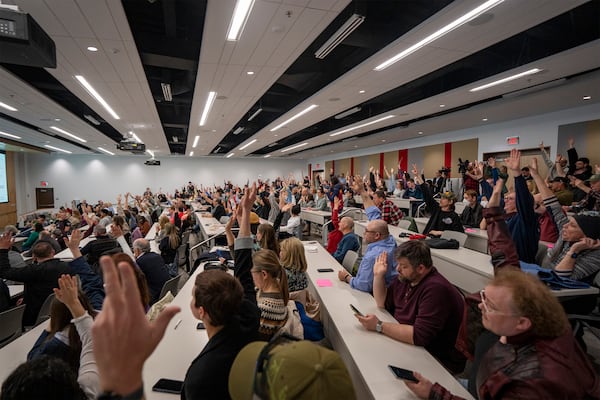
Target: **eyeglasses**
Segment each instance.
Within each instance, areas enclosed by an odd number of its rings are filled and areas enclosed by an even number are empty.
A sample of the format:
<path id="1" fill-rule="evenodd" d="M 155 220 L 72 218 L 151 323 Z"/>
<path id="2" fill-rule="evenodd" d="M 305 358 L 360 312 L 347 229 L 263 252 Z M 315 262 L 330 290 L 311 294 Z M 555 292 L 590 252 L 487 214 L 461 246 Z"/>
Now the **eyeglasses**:
<path id="1" fill-rule="evenodd" d="M 368 233 L 378 234 L 380 232 L 369 230 L 365 230 L 364 232 L 365 234 Z"/>
<path id="2" fill-rule="evenodd" d="M 254 394 L 259 396 L 260 399 L 269 399 L 267 372 L 270 360 L 272 350 L 279 345 L 283 345 L 299 341 L 299 339 L 292 336 L 287 333 L 284 333 L 279 336 L 274 338 L 268 343 L 264 347 L 261 351 L 257 359 L 255 371 L 254 370 L 253 390 Z"/>
<path id="3" fill-rule="evenodd" d="M 480 292 L 481 302 L 486 313 L 488 314 L 492 314 L 508 316 L 519 316 L 518 314 L 512 313 L 503 312 L 492 308 L 487 304 L 487 298 L 485 294 L 485 290 L 481 290 Z"/>

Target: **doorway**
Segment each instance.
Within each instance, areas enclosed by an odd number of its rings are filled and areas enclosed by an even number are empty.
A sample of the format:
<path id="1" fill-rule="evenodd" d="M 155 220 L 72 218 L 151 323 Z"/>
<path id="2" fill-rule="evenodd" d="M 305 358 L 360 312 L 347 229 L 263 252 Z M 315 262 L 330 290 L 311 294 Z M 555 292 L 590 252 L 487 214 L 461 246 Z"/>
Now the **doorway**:
<path id="1" fill-rule="evenodd" d="M 54 208 L 54 201 L 53 188 L 36 188 L 36 209 Z"/>

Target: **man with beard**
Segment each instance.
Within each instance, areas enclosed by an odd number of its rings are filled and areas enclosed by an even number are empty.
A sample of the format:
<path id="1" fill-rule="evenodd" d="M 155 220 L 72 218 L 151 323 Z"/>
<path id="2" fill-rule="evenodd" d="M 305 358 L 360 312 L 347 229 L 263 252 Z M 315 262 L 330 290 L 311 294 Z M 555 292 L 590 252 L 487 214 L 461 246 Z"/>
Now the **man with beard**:
<path id="1" fill-rule="evenodd" d="M 374 266 L 373 295 L 378 306 L 387 310 L 400 323 L 380 321 L 375 315 L 370 314 L 363 317 L 356 315 L 356 317 L 366 329 L 383 334 L 399 341 L 424 347 L 447 368 L 454 373 L 461 372 L 464 367 L 465 359 L 454 347 L 463 315 L 464 301 L 458 290 L 441 275 L 433 265 L 429 248 L 424 241 L 413 240 L 404 243 L 397 247 L 394 255 L 397 261 L 398 278 L 386 288 L 385 277 L 387 270 L 387 256 L 385 252 L 379 256 Z"/>

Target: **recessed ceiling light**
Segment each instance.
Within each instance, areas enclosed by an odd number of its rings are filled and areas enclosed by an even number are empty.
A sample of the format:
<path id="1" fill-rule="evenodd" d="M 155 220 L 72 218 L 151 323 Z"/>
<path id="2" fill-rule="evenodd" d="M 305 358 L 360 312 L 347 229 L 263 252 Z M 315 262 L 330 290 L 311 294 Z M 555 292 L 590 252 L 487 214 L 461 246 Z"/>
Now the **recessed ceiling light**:
<path id="1" fill-rule="evenodd" d="M 444 108 L 445 106 L 445 104 L 440 104 L 439 106 L 440 108 Z"/>
<path id="2" fill-rule="evenodd" d="M 361 94 L 365 93 L 365 90 L 360 90 L 359 93 Z"/>
<path id="3" fill-rule="evenodd" d="M 358 148 L 358 146 L 356 145 L 354 145 L 354 148 Z"/>
<path id="4" fill-rule="evenodd" d="M 483 118 L 482 121 L 484 121 L 484 122 L 488 121 L 488 118 Z"/>
<path id="5" fill-rule="evenodd" d="M 21 139 L 21 137 L 19 136 L 14 135 L 0 131 L 0 135 L 15 139 Z"/>
<path id="6" fill-rule="evenodd" d="M 62 119 L 58 118 L 53 119 L 57 122 L 62 121 L 60 120 Z"/>
<path id="7" fill-rule="evenodd" d="M 50 128 L 56 131 L 75 139 L 79 141 L 84 143 L 87 142 L 86 140 L 79 137 L 73 134 L 55 126 L 51 126 Z"/>
<path id="8" fill-rule="evenodd" d="M 421 135 L 424 133 L 421 131 L 419 131 L 418 134 Z"/>
<path id="9" fill-rule="evenodd" d="M 101 147 L 98 147 L 97 149 L 103 152 L 112 156 L 114 155 L 114 153 L 107 150 Z"/>
<path id="10" fill-rule="evenodd" d="M 386 142 L 386 140 L 384 139 L 382 139 L 381 142 Z"/>
<path id="11" fill-rule="evenodd" d="M 87 49 L 88 51 L 93 52 L 97 52 L 98 50 L 98 48 L 93 46 L 88 46 Z"/>
<path id="12" fill-rule="evenodd" d="M 254 75 L 254 71 L 247 71 L 247 75 Z"/>
<path id="13" fill-rule="evenodd" d="M 583 96 L 583 100 L 590 100 L 591 98 L 591 96 L 587 95 L 588 96 Z"/>

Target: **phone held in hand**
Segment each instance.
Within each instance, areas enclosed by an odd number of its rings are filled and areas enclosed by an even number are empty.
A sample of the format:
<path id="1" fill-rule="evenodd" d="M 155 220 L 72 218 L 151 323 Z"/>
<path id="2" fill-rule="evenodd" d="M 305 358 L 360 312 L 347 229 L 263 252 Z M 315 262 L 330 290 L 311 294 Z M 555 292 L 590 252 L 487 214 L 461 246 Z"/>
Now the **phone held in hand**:
<path id="1" fill-rule="evenodd" d="M 412 371 L 408 370 L 398 367 L 390 365 L 388 365 L 388 367 L 397 378 L 400 379 L 409 381 L 417 383 L 419 382 L 414 375 Z"/>
<path id="2" fill-rule="evenodd" d="M 180 394 L 182 390 L 183 381 L 169 379 L 161 378 L 152 388 L 153 391 L 158 392 L 176 394 Z"/>
<path id="3" fill-rule="evenodd" d="M 317 271 L 320 272 L 332 272 L 335 271 L 331 268 L 318 268 Z"/>
<path id="4" fill-rule="evenodd" d="M 350 307 L 355 314 L 360 316 L 363 317 L 364 317 L 364 313 L 363 315 L 354 305 L 350 304 Z"/>

